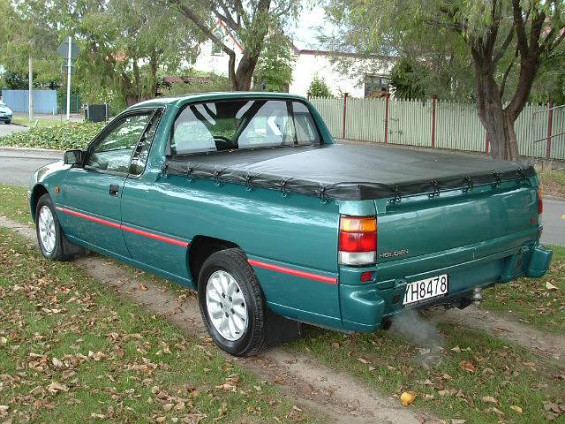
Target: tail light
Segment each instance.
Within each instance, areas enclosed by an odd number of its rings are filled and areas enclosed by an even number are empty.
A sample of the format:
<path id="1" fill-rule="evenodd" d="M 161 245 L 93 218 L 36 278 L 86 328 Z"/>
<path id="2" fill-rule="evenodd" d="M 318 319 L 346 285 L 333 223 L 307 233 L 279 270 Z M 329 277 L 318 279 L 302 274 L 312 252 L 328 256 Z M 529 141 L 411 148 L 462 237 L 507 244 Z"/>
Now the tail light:
<path id="1" fill-rule="evenodd" d="M 361 217 L 341 216 L 340 220 L 339 235 L 339 263 L 345 265 L 368 265 L 376 262 L 377 240 L 377 223 L 375 217 Z"/>
<path id="2" fill-rule="evenodd" d="M 542 188 L 543 187 L 539 186 L 538 191 L 538 213 L 539 215 L 543 214 L 543 205 L 542 192 Z"/>

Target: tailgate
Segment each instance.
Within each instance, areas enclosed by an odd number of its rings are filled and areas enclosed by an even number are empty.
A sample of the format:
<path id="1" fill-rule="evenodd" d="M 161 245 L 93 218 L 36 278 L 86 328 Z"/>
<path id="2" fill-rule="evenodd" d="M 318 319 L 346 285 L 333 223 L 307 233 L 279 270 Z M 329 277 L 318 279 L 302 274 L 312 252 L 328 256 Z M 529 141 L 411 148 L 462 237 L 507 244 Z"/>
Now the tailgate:
<path id="1" fill-rule="evenodd" d="M 378 218 L 378 263 L 384 263 L 422 256 L 427 257 L 437 257 L 436 266 L 449 266 L 501 252 L 520 246 L 526 242 L 538 238 L 538 210 L 537 189 L 527 180 L 522 183 L 515 181 L 508 181 L 499 186 L 489 185 L 476 187 L 469 191 L 455 190 L 440 193 L 436 196 L 420 195 L 403 198 L 398 201 L 377 202 Z"/>

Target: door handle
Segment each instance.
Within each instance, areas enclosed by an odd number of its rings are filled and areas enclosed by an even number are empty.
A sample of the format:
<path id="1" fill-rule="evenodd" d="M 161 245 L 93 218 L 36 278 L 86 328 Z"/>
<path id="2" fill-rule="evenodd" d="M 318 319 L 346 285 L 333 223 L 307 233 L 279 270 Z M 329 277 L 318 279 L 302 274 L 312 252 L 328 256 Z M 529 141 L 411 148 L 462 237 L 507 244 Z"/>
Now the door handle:
<path id="1" fill-rule="evenodd" d="M 119 186 L 114 184 L 111 184 L 109 187 L 109 194 L 112 196 L 117 196 L 119 192 Z"/>

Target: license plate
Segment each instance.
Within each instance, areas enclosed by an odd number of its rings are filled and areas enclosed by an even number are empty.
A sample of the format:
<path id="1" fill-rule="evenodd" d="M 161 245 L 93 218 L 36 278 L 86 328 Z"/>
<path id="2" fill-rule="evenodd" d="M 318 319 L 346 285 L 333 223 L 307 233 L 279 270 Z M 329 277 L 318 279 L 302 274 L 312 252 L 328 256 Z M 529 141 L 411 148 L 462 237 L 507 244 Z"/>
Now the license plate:
<path id="1" fill-rule="evenodd" d="M 403 305 L 417 303 L 437 297 L 445 295 L 448 293 L 448 274 L 441 275 L 432 277 L 407 284 L 404 298 Z"/>

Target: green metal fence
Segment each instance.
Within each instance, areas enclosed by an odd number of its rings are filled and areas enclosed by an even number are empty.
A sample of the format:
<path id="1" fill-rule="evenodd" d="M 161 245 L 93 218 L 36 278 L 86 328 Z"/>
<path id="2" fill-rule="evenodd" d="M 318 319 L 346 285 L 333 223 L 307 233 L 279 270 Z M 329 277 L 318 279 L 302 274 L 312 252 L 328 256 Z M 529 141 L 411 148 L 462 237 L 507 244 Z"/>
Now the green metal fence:
<path id="1" fill-rule="evenodd" d="M 334 137 L 382 143 L 441 148 L 477 152 L 488 152 L 489 148 L 485 130 L 478 117 L 476 105 L 429 99 L 425 101 L 399 100 L 384 97 L 377 99 L 330 98 L 313 98 L 311 101 L 324 119 Z M 525 156 L 565 160 L 565 107 L 555 107 L 551 104 L 542 106 L 527 104 L 515 124 L 520 153 Z"/>

